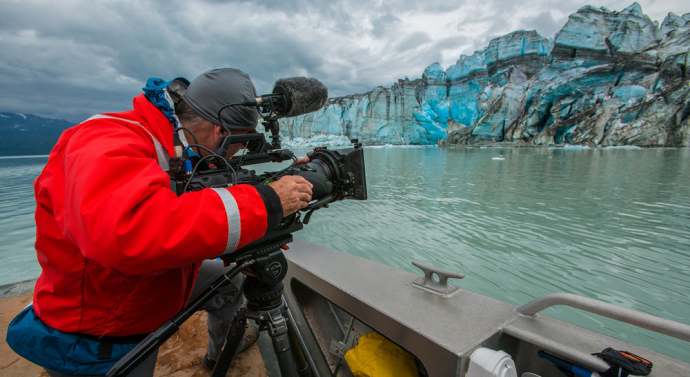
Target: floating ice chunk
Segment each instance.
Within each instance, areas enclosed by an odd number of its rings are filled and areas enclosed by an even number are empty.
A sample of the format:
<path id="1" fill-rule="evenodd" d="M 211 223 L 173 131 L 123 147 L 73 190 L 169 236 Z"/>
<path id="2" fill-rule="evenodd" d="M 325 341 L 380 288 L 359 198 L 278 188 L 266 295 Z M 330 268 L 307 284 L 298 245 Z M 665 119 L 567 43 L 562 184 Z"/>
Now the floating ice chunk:
<path id="1" fill-rule="evenodd" d="M 503 157 L 493 157 L 492 160 L 505 160 L 505 158 Z"/>
<path id="2" fill-rule="evenodd" d="M 395 147 L 406 148 L 437 148 L 437 145 L 433 144 L 434 145 L 399 145 Z"/>
<path id="3" fill-rule="evenodd" d="M 636 146 L 627 145 L 625 146 L 609 146 L 604 149 L 632 149 L 636 150 L 639 149 L 643 149 L 642 147 Z"/>
<path id="4" fill-rule="evenodd" d="M 330 147 L 350 146 L 351 144 L 350 139 L 343 135 L 315 135 L 315 136 L 308 138 L 297 137 L 293 139 L 283 139 L 282 146 L 286 148 L 304 148 L 325 146 Z"/>

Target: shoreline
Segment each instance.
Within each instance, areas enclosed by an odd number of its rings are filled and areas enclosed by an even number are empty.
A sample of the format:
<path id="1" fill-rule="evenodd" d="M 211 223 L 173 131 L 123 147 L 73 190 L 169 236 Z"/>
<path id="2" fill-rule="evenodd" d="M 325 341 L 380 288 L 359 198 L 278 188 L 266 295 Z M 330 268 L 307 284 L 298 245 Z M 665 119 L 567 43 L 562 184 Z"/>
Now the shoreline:
<path id="1" fill-rule="evenodd" d="M 0 159 L 10 159 L 29 158 L 47 158 L 50 156 L 48 155 L 14 155 L 10 156 L 0 156 Z"/>
<path id="2" fill-rule="evenodd" d="M 37 279 L 29 279 L 11 283 L 0 285 L 0 299 L 9 298 L 24 295 L 28 293 L 32 293 Z"/>
<path id="3" fill-rule="evenodd" d="M 594 150 L 605 149 L 614 149 L 641 150 L 654 149 L 677 150 L 690 149 L 690 145 L 685 147 L 670 147 L 658 145 L 643 146 L 631 145 L 608 146 L 594 145 L 596 146 L 572 144 L 562 144 L 536 145 L 523 142 L 501 142 L 487 141 L 470 144 L 452 144 L 441 142 L 434 144 L 393 144 L 383 143 L 363 144 L 364 148 L 371 147 L 375 148 L 388 147 L 398 147 L 405 148 L 416 147 L 420 148 L 425 147 L 452 148 L 504 148 L 527 149 L 590 149 Z M 15 155 L 13 156 L 0 156 L 0 160 L 6 159 L 43 158 L 48 158 L 50 155 Z M 304 146 L 292 146 L 286 149 L 310 149 L 315 147 L 306 145 Z M 347 148 L 351 145 L 340 145 L 338 146 L 328 146 L 328 148 L 336 149 Z"/>

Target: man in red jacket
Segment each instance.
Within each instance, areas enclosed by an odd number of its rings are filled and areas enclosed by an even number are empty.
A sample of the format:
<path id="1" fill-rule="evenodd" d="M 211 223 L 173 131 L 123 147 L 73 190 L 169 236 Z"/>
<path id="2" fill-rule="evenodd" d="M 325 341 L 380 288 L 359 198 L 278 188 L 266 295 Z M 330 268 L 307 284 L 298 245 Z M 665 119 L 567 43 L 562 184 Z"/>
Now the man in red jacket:
<path id="1" fill-rule="evenodd" d="M 167 173 L 169 156 L 174 156 L 173 133 L 177 134 L 185 145 L 197 144 L 204 148 L 188 147 L 189 153 L 212 151 L 228 130 L 235 135 L 255 129 L 259 114 L 255 107 L 233 106 L 220 111 L 225 105 L 245 102 L 258 96 L 247 74 L 235 69 L 219 69 L 206 72 L 189 84 L 183 78 L 166 83 L 159 79 L 150 79 L 143 94 L 134 98 L 134 109 L 126 112 L 98 115 L 64 132 L 51 153 L 47 164 L 35 183 L 37 236 L 35 247 L 43 271 L 36 283 L 33 304 L 17 316 L 8 330 L 8 343 L 20 355 L 46 368 L 50 376 L 69 375 L 102 375 L 144 336 L 153 331 L 184 307 L 192 295 L 196 283 L 197 290 L 226 270 L 220 262 L 203 261 L 240 248 L 260 238 L 283 217 L 305 207 L 311 199 L 311 184 L 299 176 L 287 176 L 269 185 L 254 186 L 239 184 L 228 188 L 206 189 L 177 196 L 170 188 L 170 179 Z M 241 294 L 233 297 L 219 296 L 208 302 L 210 343 L 203 365 L 213 367 L 231 320 L 241 301 Z M 152 375 L 156 355 L 138 370 L 144 375 Z M 228 158 L 241 147 L 236 146 L 228 152 Z M 242 277 L 233 282 L 239 287 Z"/>

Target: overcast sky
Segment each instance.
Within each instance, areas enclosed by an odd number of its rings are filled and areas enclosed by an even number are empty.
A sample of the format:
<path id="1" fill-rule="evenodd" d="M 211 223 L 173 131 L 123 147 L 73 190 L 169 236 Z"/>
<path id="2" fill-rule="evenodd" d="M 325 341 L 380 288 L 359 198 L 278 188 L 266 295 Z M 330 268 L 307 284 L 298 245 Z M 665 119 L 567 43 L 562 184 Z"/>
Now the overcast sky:
<path id="1" fill-rule="evenodd" d="M 222 0 L 97 1 L 87 0 L 0 0 L 0 111 L 29 113 L 78 122 L 96 113 L 131 110 L 131 98 L 138 95 L 149 76 L 170 79 L 181 76 L 190 79 L 211 68 L 232 67 L 242 69 L 251 76 L 259 93 L 270 93 L 276 78 L 310 75 L 324 82 L 332 97 L 365 92 L 379 85 L 390 87 L 399 77 L 419 78 L 426 66 L 438 61 L 446 69 L 462 54 L 468 55 L 487 46 L 491 39 L 519 29 L 535 29 L 544 37 L 553 37 L 577 9 L 586 4 L 622 11 L 632 0 L 607 0 L 603 3 L 580 0 L 389 0 L 309 0 L 226 1 Z M 660 23 L 670 11 L 680 15 L 690 11 L 690 3 L 679 0 L 638 0 L 646 14 Z"/>

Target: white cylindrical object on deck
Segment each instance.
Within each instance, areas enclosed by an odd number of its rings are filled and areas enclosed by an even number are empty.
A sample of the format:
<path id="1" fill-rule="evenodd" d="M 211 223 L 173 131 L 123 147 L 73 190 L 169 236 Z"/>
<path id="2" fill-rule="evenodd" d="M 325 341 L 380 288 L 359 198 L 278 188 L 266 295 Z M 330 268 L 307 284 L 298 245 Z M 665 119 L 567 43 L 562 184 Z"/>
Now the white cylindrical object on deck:
<path id="1" fill-rule="evenodd" d="M 515 364 L 510 355 L 503 351 L 496 351 L 486 348 L 479 348 L 474 351 L 470 357 L 470 363 L 466 377 L 518 377 Z"/>

